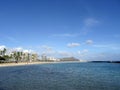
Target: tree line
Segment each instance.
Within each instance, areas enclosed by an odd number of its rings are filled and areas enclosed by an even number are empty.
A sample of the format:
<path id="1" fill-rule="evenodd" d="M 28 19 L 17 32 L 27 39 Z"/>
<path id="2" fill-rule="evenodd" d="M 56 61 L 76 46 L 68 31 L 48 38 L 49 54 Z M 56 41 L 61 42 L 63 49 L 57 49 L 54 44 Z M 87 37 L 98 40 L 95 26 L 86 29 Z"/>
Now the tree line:
<path id="1" fill-rule="evenodd" d="M 5 53 L 7 52 L 7 49 L 5 48 L 1 49 L 0 50 L 0 63 L 11 62 L 17 62 L 15 63 L 22 62 L 31 62 L 39 60 L 38 59 L 38 54 L 37 53 L 33 53 L 20 51 L 15 50 L 10 52 L 9 54 Z"/>

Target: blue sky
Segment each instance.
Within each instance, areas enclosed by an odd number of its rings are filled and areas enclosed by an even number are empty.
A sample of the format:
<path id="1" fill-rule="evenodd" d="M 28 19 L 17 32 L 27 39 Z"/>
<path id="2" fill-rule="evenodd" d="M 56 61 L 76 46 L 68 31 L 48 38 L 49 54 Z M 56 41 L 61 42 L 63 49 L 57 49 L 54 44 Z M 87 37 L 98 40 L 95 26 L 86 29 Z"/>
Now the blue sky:
<path id="1" fill-rule="evenodd" d="M 24 49 L 31 49 L 39 53 L 40 54 L 45 53 L 50 56 L 61 57 L 70 56 L 74 56 L 81 59 L 92 60 L 120 60 L 120 1 L 118 0 L 0 0 L 0 46 L 4 45 L 8 48 L 18 48 L 20 47 Z"/>

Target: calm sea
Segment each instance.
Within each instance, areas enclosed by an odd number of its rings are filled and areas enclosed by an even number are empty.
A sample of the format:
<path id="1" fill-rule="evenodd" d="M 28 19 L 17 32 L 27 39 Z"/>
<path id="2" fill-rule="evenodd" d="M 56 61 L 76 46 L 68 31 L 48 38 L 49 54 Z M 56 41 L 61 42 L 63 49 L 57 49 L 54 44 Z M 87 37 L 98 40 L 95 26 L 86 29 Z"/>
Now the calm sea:
<path id="1" fill-rule="evenodd" d="M 120 90 L 120 64 L 106 63 L 61 63 L 57 64 L 52 64 L 34 65 L 25 66 L 7 67 L 0 67 L 0 90 Z"/>

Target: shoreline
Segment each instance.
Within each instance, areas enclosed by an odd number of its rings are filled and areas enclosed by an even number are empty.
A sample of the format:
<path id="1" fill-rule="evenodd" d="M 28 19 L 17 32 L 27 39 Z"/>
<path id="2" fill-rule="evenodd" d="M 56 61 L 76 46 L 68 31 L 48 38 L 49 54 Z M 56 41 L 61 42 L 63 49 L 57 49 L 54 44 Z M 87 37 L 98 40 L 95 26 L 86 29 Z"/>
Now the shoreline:
<path id="1" fill-rule="evenodd" d="M 62 63 L 82 63 L 79 61 L 63 61 L 61 62 L 26 62 L 12 63 L 2 63 L 1 62 L 0 67 L 9 67 L 18 66 L 22 66 L 33 65 L 37 64 L 35 65 L 40 64 L 49 64 Z"/>

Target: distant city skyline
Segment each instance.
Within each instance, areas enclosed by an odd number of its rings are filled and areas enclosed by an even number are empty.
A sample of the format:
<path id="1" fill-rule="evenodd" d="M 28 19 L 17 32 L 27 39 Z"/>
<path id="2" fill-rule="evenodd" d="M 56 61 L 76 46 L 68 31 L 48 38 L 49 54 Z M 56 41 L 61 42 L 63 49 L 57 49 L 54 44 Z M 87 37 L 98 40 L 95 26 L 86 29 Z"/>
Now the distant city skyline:
<path id="1" fill-rule="evenodd" d="M 38 53 L 40 56 L 44 53 L 49 56 L 58 57 L 56 58 L 63 57 L 70 57 L 72 56 L 80 59 L 87 60 L 120 60 L 120 1 L 118 0 L 64 0 L 1 0 L 0 3 L 0 50 L 4 47 L 9 48 L 7 49 L 12 49 L 31 50 Z"/>

